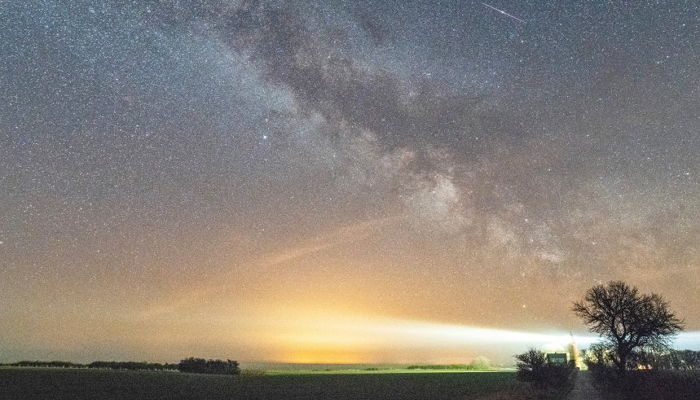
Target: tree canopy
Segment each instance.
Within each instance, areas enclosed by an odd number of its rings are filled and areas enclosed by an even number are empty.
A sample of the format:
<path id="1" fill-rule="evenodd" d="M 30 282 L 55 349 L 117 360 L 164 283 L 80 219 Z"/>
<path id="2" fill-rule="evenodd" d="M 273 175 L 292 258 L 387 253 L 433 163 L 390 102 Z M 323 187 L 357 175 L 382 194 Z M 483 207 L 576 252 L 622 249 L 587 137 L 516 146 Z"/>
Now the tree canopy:
<path id="1" fill-rule="evenodd" d="M 683 329 L 683 321 L 670 311 L 668 303 L 659 294 L 640 294 L 637 288 L 620 281 L 612 281 L 605 285 L 601 284 L 593 287 L 587 291 L 584 300 L 574 303 L 573 310 L 584 322 L 588 326 L 590 331 L 597 333 L 605 339 L 605 346 L 610 350 L 606 353 L 621 374 L 631 367 L 635 355 L 649 350 L 667 348 L 676 334 Z"/>

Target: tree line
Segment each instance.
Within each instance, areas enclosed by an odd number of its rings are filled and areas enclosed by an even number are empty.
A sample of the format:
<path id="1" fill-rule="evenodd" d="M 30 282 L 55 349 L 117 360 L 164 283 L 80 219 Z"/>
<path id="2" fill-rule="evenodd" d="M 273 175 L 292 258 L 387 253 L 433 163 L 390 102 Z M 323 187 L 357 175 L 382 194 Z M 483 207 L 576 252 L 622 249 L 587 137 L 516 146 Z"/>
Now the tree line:
<path id="1" fill-rule="evenodd" d="M 129 361 L 97 361 L 86 364 L 63 361 L 37 361 L 21 361 L 13 363 L 3 364 L 3 366 L 20 367 L 53 368 L 75 368 L 98 369 L 131 370 L 178 370 L 179 364 L 171 363 L 156 363 Z"/>
<path id="2" fill-rule="evenodd" d="M 97 369 L 128 370 L 171 371 L 177 371 L 189 373 L 219 374 L 232 375 L 236 375 L 240 374 L 239 362 L 232 360 L 205 359 L 190 357 L 180 361 L 179 363 L 158 363 L 127 361 L 96 361 L 86 364 L 63 361 L 21 361 L 13 363 L 0 364 L 0 366 L 21 367 L 50 368 L 74 368 Z"/>

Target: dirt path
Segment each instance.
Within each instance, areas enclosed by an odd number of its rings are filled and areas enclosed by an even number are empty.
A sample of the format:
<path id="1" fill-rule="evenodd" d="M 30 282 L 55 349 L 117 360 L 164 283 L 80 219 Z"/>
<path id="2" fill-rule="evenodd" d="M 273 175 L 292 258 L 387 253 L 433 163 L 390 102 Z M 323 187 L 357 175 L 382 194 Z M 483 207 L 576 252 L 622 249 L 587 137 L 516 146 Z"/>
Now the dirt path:
<path id="1" fill-rule="evenodd" d="M 602 400 L 602 398 L 598 392 L 593 386 L 591 382 L 591 377 L 589 372 L 580 371 L 577 375 L 575 386 L 569 395 L 568 400 Z"/>

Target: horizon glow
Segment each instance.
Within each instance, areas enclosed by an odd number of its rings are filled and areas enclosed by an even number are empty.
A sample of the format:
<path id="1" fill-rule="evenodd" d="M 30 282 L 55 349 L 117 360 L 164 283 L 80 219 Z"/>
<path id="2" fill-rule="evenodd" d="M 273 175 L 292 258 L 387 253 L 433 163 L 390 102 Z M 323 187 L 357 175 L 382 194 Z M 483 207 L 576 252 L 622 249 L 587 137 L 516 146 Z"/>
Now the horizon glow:
<path id="1" fill-rule="evenodd" d="M 362 363 L 368 360 L 375 363 L 401 363 L 420 362 L 420 359 L 396 358 L 397 353 L 431 354 L 435 363 L 460 362 L 465 363 L 481 355 L 505 364 L 512 360 L 512 355 L 532 347 L 547 351 L 566 351 L 567 345 L 573 341 L 582 349 L 602 339 L 592 334 L 571 334 L 560 330 L 534 331 L 521 331 L 389 318 L 325 314 L 301 314 L 280 332 L 265 336 L 264 340 L 267 346 L 277 349 L 282 356 L 269 360 L 296 363 Z M 700 349 L 700 332 L 682 332 L 674 342 L 674 347 L 680 349 Z M 492 350 L 494 346 L 511 351 L 507 358 Z M 372 357 L 377 354 L 388 358 Z"/>

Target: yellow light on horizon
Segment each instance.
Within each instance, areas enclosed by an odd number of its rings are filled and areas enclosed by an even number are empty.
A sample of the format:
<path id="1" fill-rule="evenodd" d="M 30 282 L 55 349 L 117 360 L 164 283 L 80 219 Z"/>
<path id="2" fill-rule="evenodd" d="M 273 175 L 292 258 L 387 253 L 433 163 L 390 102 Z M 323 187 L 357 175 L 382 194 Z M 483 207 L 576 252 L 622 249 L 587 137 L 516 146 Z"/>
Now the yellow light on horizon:
<path id="1" fill-rule="evenodd" d="M 474 347 L 505 346 L 516 348 L 565 348 L 571 341 L 571 335 L 565 332 L 551 332 L 543 333 L 487 328 L 461 325 L 376 317 L 365 317 L 354 315 L 345 315 L 311 313 L 301 315 L 297 318 L 286 318 L 285 326 L 274 332 L 268 332 L 267 337 L 279 350 L 278 361 L 291 362 L 308 362 L 312 363 L 329 362 L 347 363 L 388 361 L 381 359 L 383 354 L 402 354 L 405 359 L 412 354 L 446 354 L 456 352 L 460 354 L 474 353 Z M 577 336 L 573 339 L 580 344 L 590 344 L 597 340 L 593 336 Z"/>

